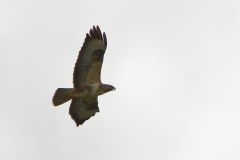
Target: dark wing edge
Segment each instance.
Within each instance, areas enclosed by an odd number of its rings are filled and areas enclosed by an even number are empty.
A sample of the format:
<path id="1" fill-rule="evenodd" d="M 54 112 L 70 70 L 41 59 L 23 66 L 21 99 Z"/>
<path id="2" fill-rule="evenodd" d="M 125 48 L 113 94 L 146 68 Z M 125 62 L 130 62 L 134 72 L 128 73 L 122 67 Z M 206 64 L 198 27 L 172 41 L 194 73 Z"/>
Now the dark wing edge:
<path id="1" fill-rule="evenodd" d="M 96 112 L 99 112 L 98 102 L 97 101 L 97 97 L 96 97 L 86 100 L 87 101 L 80 99 L 75 99 L 77 98 L 72 99 L 72 101 L 69 109 L 69 113 L 71 117 L 75 122 L 77 127 L 80 125 L 82 125 L 85 121 L 89 119 L 93 116 L 94 116 Z"/>
<path id="2" fill-rule="evenodd" d="M 96 28 L 94 25 L 93 27 L 86 35 L 83 45 L 80 50 L 79 53 L 77 60 L 75 64 L 73 75 L 73 82 L 74 88 L 77 88 L 80 84 L 80 83 L 84 81 L 89 65 L 90 67 L 91 61 L 91 54 L 95 51 L 88 52 L 92 49 L 89 49 L 89 44 L 90 46 L 91 41 L 95 40 L 99 40 L 102 42 L 102 46 L 98 47 L 100 48 L 95 48 L 95 50 L 103 50 L 105 53 L 105 51 L 107 47 L 107 40 L 105 32 L 102 33 L 98 25 Z M 94 44 L 91 44 L 91 48 L 92 46 Z"/>

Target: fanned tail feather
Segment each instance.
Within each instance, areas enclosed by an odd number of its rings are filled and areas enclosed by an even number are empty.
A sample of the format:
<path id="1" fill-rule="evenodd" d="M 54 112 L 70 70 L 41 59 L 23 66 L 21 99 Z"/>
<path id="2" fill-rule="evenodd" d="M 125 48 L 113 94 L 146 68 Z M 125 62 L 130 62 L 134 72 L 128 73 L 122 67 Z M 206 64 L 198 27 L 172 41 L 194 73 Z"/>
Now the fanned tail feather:
<path id="1" fill-rule="evenodd" d="M 72 99 L 71 93 L 72 93 L 74 89 L 72 88 L 58 88 L 55 92 L 55 93 L 52 100 L 53 105 L 56 106 L 60 105 Z"/>

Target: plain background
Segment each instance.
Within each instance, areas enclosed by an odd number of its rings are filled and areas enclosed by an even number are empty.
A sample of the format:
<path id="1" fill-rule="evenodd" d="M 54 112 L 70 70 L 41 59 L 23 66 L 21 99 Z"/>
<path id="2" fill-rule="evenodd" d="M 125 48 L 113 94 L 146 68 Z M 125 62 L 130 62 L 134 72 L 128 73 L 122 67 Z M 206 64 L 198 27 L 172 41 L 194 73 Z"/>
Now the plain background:
<path id="1" fill-rule="evenodd" d="M 84 1 L 80 0 L 42 0 L 0 1 L 0 71 L 1 75 L 0 110 L 0 159 L 9 160 L 23 159 L 28 160 L 75 160 L 79 159 L 86 160 L 106 159 L 123 160 L 160 160 L 240 160 L 240 154 L 240 47 L 240 0 L 198 0 L 194 1 L 186 0 L 127 0 L 123 1 L 97 0 Z M 108 44 L 101 75 L 103 83 L 111 84 L 117 88 L 116 92 L 111 92 L 99 97 L 100 112 L 79 127 L 75 126 L 74 122 L 68 114 L 69 102 L 58 107 L 53 107 L 51 101 L 53 94 L 58 87 L 72 87 L 72 78 L 73 68 L 86 34 L 93 25 L 99 25 L 102 31 L 107 32 Z"/>

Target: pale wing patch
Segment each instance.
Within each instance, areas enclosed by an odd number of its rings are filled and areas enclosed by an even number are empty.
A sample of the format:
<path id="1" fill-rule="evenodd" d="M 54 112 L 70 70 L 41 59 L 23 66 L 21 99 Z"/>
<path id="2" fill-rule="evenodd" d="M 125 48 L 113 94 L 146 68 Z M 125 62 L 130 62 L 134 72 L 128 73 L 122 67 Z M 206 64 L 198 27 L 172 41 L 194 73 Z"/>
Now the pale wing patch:
<path id="1" fill-rule="evenodd" d="M 87 104 L 81 99 L 74 99 L 76 98 L 72 99 L 71 105 L 70 106 L 69 113 L 72 118 L 75 122 L 77 126 L 81 125 L 82 124 L 92 116 L 94 116 L 96 112 L 99 112 L 99 110 L 98 106 L 95 105 L 93 108 L 89 109 L 86 108 L 88 107 Z M 96 100 L 96 105 L 97 103 L 97 98 Z"/>
<path id="2" fill-rule="evenodd" d="M 82 57 L 81 57 L 83 62 L 87 62 L 91 61 L 91 57 L 93 52 L 96 50 L 101 50 L 105 51 L 106 50 L 106 46 L 104 45 L 102 41 L 98 40 L 91 40 L 91 41 L 87 43 L 85 49 L 83 50 Z"/>
<path id="3" fill-rule="evenodd" d="M 104 45 L 102 41 L 98 40 L 91 40 L 88 44 L 87 42 L 86 49 L 85 48 L 86 52 L 92 53 L 96 50 L 101 50 L 105 51 L 106 50 L 106 46 Z"/>
<path id="4" fill-rule="evenodd" d="M 90 85 L 96 83 L 98 84 L 101 83 L 100 77 L 101 75 L 102 61 L 92 61 L 92 63 L 88 68 L 87 75 L 86 73 L 85 80 L 84 79 L 83 84 Z"/>
<path id="5" fill-rule="evenodd" d="M 106 47 L 102 41 L 98 40 L 92 40 L 85 44 L 84 50 L 81 50 L 79 54 L 80 54 L 77 61 L 75 65 L 74 72 L 74 86 L 75 88 L 79 86 L 85 80 L 88 70 L 88 69 L 92 62 L 92 53 L 97 50 L 101 50 L 105 51 L 106 49 Z"/>
<path id="6" fill-rule="evenodd" d="M 90 117 L 95 115 L 96 112 L 99 112 L 99 109 L 87 110 L 83 107 L 79 109 L 76 114 L 83 119 L 85 119 L 90 118 Z"/>

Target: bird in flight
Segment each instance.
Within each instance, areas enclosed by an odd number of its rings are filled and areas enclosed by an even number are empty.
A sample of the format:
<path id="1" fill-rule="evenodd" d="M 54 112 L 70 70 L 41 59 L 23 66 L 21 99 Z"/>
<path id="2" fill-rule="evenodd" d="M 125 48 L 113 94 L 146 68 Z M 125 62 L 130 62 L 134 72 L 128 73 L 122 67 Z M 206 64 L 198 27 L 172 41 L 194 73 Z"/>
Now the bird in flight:
<path id="1" fill-rule="evenodd" d="M 70 106 L 69 113 L 71 117 L 75 122 L 77 126 L 81 125 L 92 116 L 94 116 L 96 112 L 99 112 L 98 101 L 98 96 L 107 93 L 116 89 L 111 85 L 102 83 L 100 78 L 101 74 L 101 69 L 103 61 L 105 51 L 107 47 L 107 40 L 105 32 L 102 35 L 100 28 L 94 26 L 86 35 L 86 37 L 82 47 L 78 54 L 78 58 L 75 64 L 73 75 L 73 88 L 59 88 L 56 90 L 52 100 L 53 105 L 56 106 L 60 105 L 72 99 Z"/>

